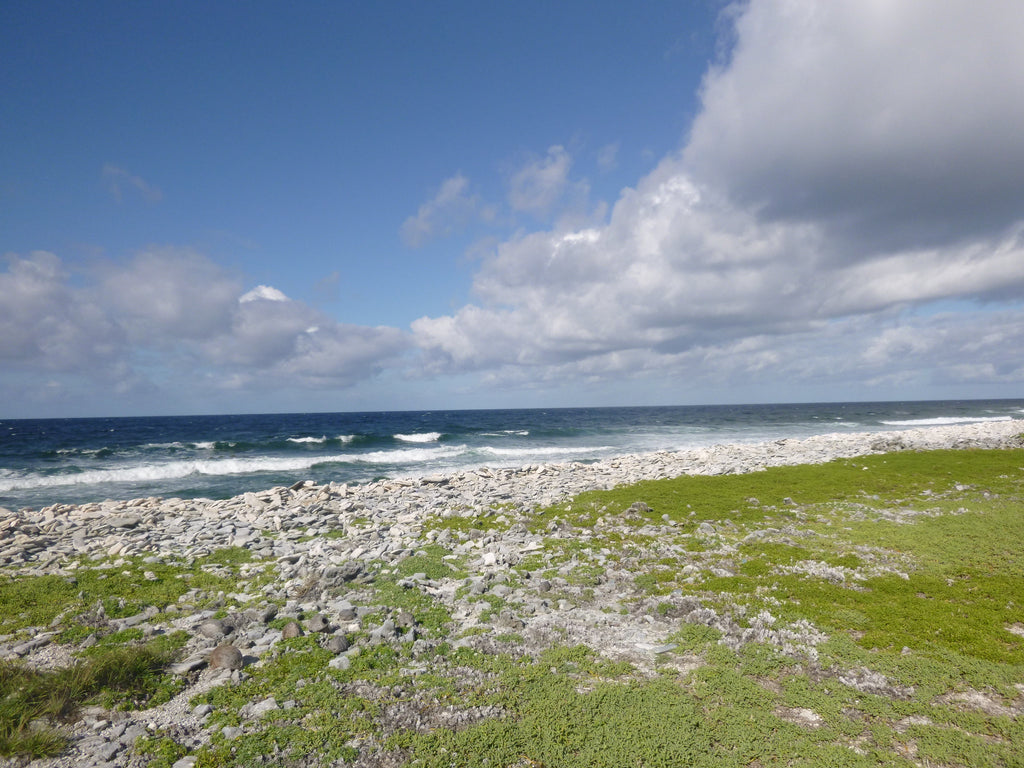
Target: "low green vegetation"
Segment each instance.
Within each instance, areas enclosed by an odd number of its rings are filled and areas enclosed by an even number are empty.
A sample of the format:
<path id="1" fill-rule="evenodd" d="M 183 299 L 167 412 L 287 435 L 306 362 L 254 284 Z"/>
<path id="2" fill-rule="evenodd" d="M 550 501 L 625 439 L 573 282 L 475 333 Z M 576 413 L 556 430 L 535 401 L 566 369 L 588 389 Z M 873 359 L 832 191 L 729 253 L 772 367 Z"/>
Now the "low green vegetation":
<path id="1" fill-rule="evenodd" d="M 212 688 L 191 701 L 211 705 L 209 745 L 192 750 L 197 768 L 257 765 L 331 765 L 388 752 L 388 765 L 577 768 L 593 766 L 1024 766 L 1024 450 L 893 453 L 719 477 L 682 477 L 586 494 L 519 519 L 511 509 L 432 518 L 420 543 L 399 563 L 372 568 L 375 578 L 339 587 L 353 604 L 370 609 L 348 640 L 358 648 L 338 663 L 316 634 L 283 641 L 233 683 Z M 241 550 L 227 550 L 192 563 L 81 563 L 61 576 L 0 578 L 0 631 L 13 635 L 58 620 L 66 639 L 82 638 L 99 607 L 109 616 L 130 616 L 148 606 L 165 607 L 183 597 L 211 608 L 224 600 L 241 569 L 262 569 Z M 172 692 L 155 665 L 130 676 L 131 684 L 92 683 L 53 703 L 14 706 L 72 672 L 36 673 L 15 665 L 3 668 L 4 754 L 51 755 L 62 743 L 54 726 L 84 700 L 125 707 L 159 700 Z M 453 557 L 455 543 L 498 533 L 522 522 L 530 530 L 531 546 L 500 580 L 480 584 L 469 556 Z M 599 650 L 618 620 L 665 630 L 656 648 L 604 655 Z M 130 628 L 100 637 L 72 675 L 112 653 L 155 647 Z M 530 622 L 511 624 L 530 590 L 549 601 L 549 634 L 541 647 Z M 165 768 L 189 752 L 163 733 L 139 742 L 137 752 Z M 370 627 L 411 614 L 390 642 L 371 642 Z M 577 645 L 560 622 L 592 623 L 593 643 Z M 258 718 L 246 718 L 243 710 L 273 697 L 274 705 Z M 174 638 L 164 638 L 161 653 L 173 651 Z M 477 621 L 458 625 L 459 611 Z"/>
<path id="2" fill-rule="evenodd" d="M 214 604 L 223 593 L 232 591 L 238 583 L 240 568 L 252 562 L 252 554 L 244 548 L 233 547 L 214 551 L 209 555 L 186 562 L 164 561 L 146 562 L 142 557 L 96 560 L 78 560 L 68 563 L 63 569 L 63 575 L 50 574 L 34 576 L 0 570 L 0 633 L 10 633 L 30 627 L 46 627 L 59 619 L 64 633 L 63 641 L 72 642 L 88 635 L 99 620 L 130 617 L 149 607 L 166 608 L 187 594 L 193 606 Z M 269 573 L 261 577 L 264 581 L 272 577 Z"/>
<path id="3" fill-rule="evenodd" d="M 640 601 L 649 596 L 653 614 L 672 617 L 676 604 L 695 599 L 742 627 L 762 626 L 766 639 L 729 648 L 721 629 L 684 622 L 665 640 L 674 647 L 660 655 L 660 673 L 651 680 L 622 669 L 605 673 L 516 656 L 455 657 L 489 672 L 490 684 L 462 690 L 462 698 L 499 707 L 503 716 L 484 718 L 467 728 L 395 735 L 390 743 L 408 750 L 410 765 L 612 766 L 879 765 L 1007 766 L 1024 764 L 1024 451 L 943 451 L 886 455 L 724 477 L 686 477 L 586 494 L 538 514 L 529 525 L 542 535 L 571 525 L 582 534 L 576 539 L 545 537 L 545 555 L 531 554 L 531 568 L 563 564 L 572 556 L 588 579 L 598 575 L 596 551 L 612 547 L 629 560 Z M 604 522 L 622 517 L 622 530 L 660 528 L 660 534 L 632 547 L 629 536 L 594 535 Z M 798 639 L 800 628 L 813 628 L 801 647 L 786 647 L 786 633 Z"/>
<path id="4" fill-rule="evenodd" d="M 95 702 L 107 707 L 135 707 L 160 703 L 171 693 L 161 671 L 173 658 L 182 638 L 163 638 L 145 645 L 109 647 L 95 650 L 85 659 L 70 666 L 50 671 L 33 670 L 18 662 L 0 662 L 0 755 L 24 754 L 34 759 L 58 754 L 64 746 L 65 737 L 56 726 L 72 717 L 81 704 Z"/>
<path id="5" fill-rule="evenodd" d="M 240 569 L 254 567 L 250 551 L 237 547 L 218 550 L 204 557 L 183 561 L 144 560 L 139 557 L 95 560 L 83 559 L 64 563 L 61 574 L 33 575 L 0 570 L 0 630 L 6 637 L 27 639 L 49 630 L 55 643 L 77 646 L 88 639 L 69 666 L 45 671 L 34 670 L 16 661 L 0 662 L 0 755 L 52 756 L 61 752 L 67 739 L 60 728 L 86 703 L 111 708 L 135 708 L 162 704 L 183 688 L 183 679 L 164 672 L 189 637 L 183 631 L 149 637 L 137 626 L 117 630 L 111 622 L 149 611 L 153 621 L 185 599 L 190 610 L 224 604 L 224 594 L 237 586 Z M 259 584 L 272 574 L 258 574 L 252 580 Z"/>

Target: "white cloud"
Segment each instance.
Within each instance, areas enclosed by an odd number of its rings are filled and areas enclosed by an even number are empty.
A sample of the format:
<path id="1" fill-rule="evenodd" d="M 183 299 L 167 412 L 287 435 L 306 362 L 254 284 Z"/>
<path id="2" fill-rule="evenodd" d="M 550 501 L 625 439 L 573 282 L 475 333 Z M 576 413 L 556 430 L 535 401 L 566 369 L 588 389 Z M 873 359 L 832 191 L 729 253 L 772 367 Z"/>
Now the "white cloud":
<path id="1" fill-rule="evenodd" d="M 563 146 L 557 145 L 549 148 L 545 156 L 532 158 L 520 168 L 512 174 L 508 181 L 508 201 L 513 210 L 527 212 L 537 215 L 546 215 L 564 194 L 568 185 L 568 177 L 571 166 L 571 157 Z"/>
<path id="2" fill-rule="evenodd" d="M 245 293 L 239 298 L 239 302 L 243 303 L 260 300 L 284 302 L 289 300 L 285 294 L 279 290 L 270 286 L 262 285 L 258 285 L 253 289 Z"/>
<path id="3" fill-rule="evenodd" d="M 46 392 L 33 393 L 34 400 L 67 398 L 68 390 L 93 391 L 98 402 L 113 395 L 153 393 L 170 386 L 186 400 L 231 385 L 250 392 L 273 387 L 303 388 L 344 387 L 375 375 L 386 365 L 394 365 L 409 345 L 407 334 L 395 328 L 346 326 L 266 285 L 241 294 L 237 280 L 204 256 L 189 250 L 163 248 L 144 251 L 123 264 L 107 264 L 91 272 L 71 276 L 56 255 L 40 251 L 27 257 L 8 255 L 8 270 L 0 273 L 0 354 L 0 394 L 28 402 L 21 373 L 46 371 L 64 375 Z"/>
<path id="4" fill-rule="evenodd" d="M 162 193 L 160 189 L 140 177 L 110 163 L 103 165 L 101 174 L 111 194 L 117 202 L 122 202 L 125 188 L 132 189 L 140 195 L 148 202 L 154 203 L 162 200 Z"/>
<path id="5" fill-rule="evenodd" d="M 475 302 L 445 317 L 422 317 L 411 325 L 428 373 L 480 371 L 490 381 L 586 380 L 653 374 L 714 385 L 757 377 L 794 387 L 841 379 L 891 385 L 922 380 L 924 370 L 935 382 L 956 382 L 967 359 L 1007 381 L 1024 370 L 1024 346 L 1016 346 L 1024 296 L 1024 143 L 1024 54 L 1013 33 L 1024 26 L 1024 5 L 949 2 L 935 8 L 912 2 L 803 2 L 754 0 L 739 11 L 733 55 L 704 80 L 703 104 L 687 145 L 622 194 L 606 221 L 593 226 L 520 233 L 496 247 L 474 278 Z M 519 210 L 550 210 L 564 190 L 570 158 L 559 146 L 531 164 L 512 202 Z M 950 317 L 914 315 L 913 308 L 950 300 L 964 302 L 957 316 L 962 327 L 975 330 L 997 319 L 1006 332 L 987 349 L 971 345 Z M 985 301 L 1004 302 L 1000 315 L 980 308 Z M 1005 360 L 989 360 L 997 345 Z"/>
<path id="6" fill-rule="evenodd" d="M 108 376 L 111 367 L 123 353 L 126 340 L 124 332 L 94 300 L 70 286 L 70 276 L 57 256 L 49 252 L 37 251 L 26 257 L 7 255 L 8 271 L 0 274 L 0 366 L 9 371 L 21 369 L 66 372 L 91 366 L 99 377 Z"/>
<path id="7" fill-rule="evenodd" d="M 238 281 L 199 253 L 187 249 L 152 248 L 137 254 L 126 264 L 107 264 L 102 268 L 98 299 L 133 339 L 152 342 L 206 338 L 229 327 L 240 289 Z"/>
<path id="8" fill-rule="evenodd" d="M 420 247 L 433 238 L 446 236 L 463 227 L 476 210 L 478 203 L 476 196 L 468 194 L 469 180 L 461 174 L 457 174 L 444 181 L 433 197 L 418 209 L 417 214 L 406 219 L 401 228 L 402 240 L 410 247 Z"/>
<path id="9" fill-rule="evenodd" d="M 853 240 L 852 253 L 865 244 L 884 249 L 925 246 L 989 232 L 1016 221 L 1024 203 L 1024 147 L 1019 128 L 1024 122 L 1024 51 L 1018 36 L 1024 25 L 1024 5 L 1014 0 L 954 0 L 927 4 L 911 0 L 834 0 L 796 3 L 783 0 L 754 0 L 737 17 L 735 45 L 726 64 L 709 72 L 702 87 L 703 110 L 695 120 L 686 154 L 687 165 L 701 181 L 727 193 L 737 203 L 758 208 L 764 216 L 829 223 L 837 234 Z"/>

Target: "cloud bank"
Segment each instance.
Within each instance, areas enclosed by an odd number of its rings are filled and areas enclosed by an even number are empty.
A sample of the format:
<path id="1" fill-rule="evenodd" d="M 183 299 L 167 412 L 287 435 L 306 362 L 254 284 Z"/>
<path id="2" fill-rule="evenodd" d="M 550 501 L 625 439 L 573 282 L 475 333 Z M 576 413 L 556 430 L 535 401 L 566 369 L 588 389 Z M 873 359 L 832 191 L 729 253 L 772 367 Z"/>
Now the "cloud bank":
<path id="1" fill-rule="evenodd" d="M 108 392 L 123 396 L 160 393 L 171 396 L 178 387 L 187 389 L 185 400 L 215 399 L 228 389 L 260 393 L 284 387 L 305 389 L 342 388 L 368 378 L 397 361 L 409 345 L 408 334 L 393 328 L 344 325 L 271 287 L 262 284 L 244 293 L 238 280 L 202 255 L 186 249 L 163 248 L 141 252 L 125 263 L 100 265 L 86 273 L 72 274 L 55 254 L 44 252 L 7 256 L 8 270 L 0 275 L 0 361 L 7 370 L 72 377 L 52 380 L 52 391 L 64 397 L 69 387 L 83 394 Z M 31 401 L 36 396 L 18 380 L 3 382 L 8 402 Z"/>
<path id="2" fill-rule="evenodd" d="M 474 279 L 475 302 L 446 317 L 422 317 L 411 326 L 430 373 L 503 370 L 505 376 L 560 377 L 633 375 L 646 372 L 722 382 L 755 372 L 769 380 L 857 379 L 874 383 L 917 374 L 959 380 L 972 365 L 987 370 L 981 346 L 949 328 L 950 315 L 937 312 L 942 302 L 959 301 L 963 325 L 1005 344 L 1000 379 L 1019 375 L 1019 303 L 1024 294 L 1024 138 L 1024 52 L 1014 34 L 1024 24 L 1024 6 L 1010 2 L 941 4 L 941 8 L 913 2 L 789 2 L 756 0 L 735 11 L 733 45 L 728 58 L 705 75 L 701 108 L 685 145 L 622 195 L 599 227 L 520 234 L 496 248 Z M 568 159 L 552 156 L 545 169 L 568 168 Z M 1009 302 L 1013 307 L 993 312 L 991 302 Z M 884 353 L 902 338 L 899 355 Z"/>

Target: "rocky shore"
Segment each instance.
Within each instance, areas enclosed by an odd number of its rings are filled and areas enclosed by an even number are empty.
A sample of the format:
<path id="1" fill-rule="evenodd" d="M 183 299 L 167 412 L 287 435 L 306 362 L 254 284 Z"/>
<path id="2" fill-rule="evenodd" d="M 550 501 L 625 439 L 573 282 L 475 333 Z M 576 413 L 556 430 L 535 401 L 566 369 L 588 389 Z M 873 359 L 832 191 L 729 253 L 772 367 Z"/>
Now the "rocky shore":
<path id="1" fill-rule="evenodd" d="M 190 637 L 174 672 L 184 681 L 181 691 L 161 706 L 139 711 L 85 710 L 69 730 L 72 739 L 64 756 L 32 762 L 38 766 L 134 766 L 148 763 L 133 747 L 140 736 L 167 735 L 188 751 L 209 743 L 214 729 L 228 740 L 245 733 L 250 722 L 296 703 L 271 697 L 247 703 L 238 726 L 211 726 L 212 705 L 191 702 L 211 687 L 237 685 L 279 652 L 283 637 L 314 634 L 331 653 L 330 668 L 344 670 L 369 646 L 413 640 L 413 660 L 445 641 L 486 650 L 496 634 L 516 635 L 527 654 L 557 642 L 586 644 L 605 657 L 649 669 L 679 620 L 715 627 L 735 646 L 755 640 L 810 658 L 820 637 L 813 625 L 776 627 L 769 617 L 741 628 L 731 619 L 693 601 L 668 612 L 625 610 L 623 600 L 636 576 L 626 564 L 605 560 L 595 532 L 553 522 L 542 535 L 526 525 L 536 510 L 586 491 L 687 474 L 721 475 L 893 451 L 1021 445 L 1022 421 L 1004 421 L 889 432 L 833 435 L 623 457 L 591 464 L 534 465 L 513 470 L 483 468 L 455 475 L 385 480 L 359 486 L 302 483 L 222 500 L 151 498 L 17 510 L 0 509 L 0 566 L 20 578 L 52 574 L 71 579 L 92 561 L 111 569 L 141 562 L 141 579 L 160 578 L 145 566 L 192 561 L 228 547 L 245 548 L 251 555 L 233 589 L 213 594 L 192 588 L 171 605 L 146 605 L 136 614 L 114 618 L 95 617 L 108 633 L 137 628 L 144 638 L 183 629 Z M 43 668 L 67 664 L 79 647 L 56 642 L 64 616 L 50 624 L 0 636 L 0 656 Z M 444 638 L 408 610 L 372 603 L 372 585 L 383 576 L 442 605 L 451 618 Z M 431 710 L 429 727 L 452 726 L 489 713 L 448 707 Z M 561 537 L 583 548 L 569 559 L 544 559 L 550 540 Z M 453 564 L 450 577 L 431 571 L 429 549 L 440 545 L 447 554 L 438 562 Z M 603 566 L 602 576 L 586 584 L 572 577 L 575 569 Z M 663 526 L 651 523 L 628 531 L 660 540 Z M 390 764 L 364 750 L 349 765 Z M 871 573 L 840 573 L 838 578 L 863 578 L 899 564 L 878 562 Z M 600 519 L 602 536 L 620 529 L 624 520 Z M 716 568 L 709 557 L 686 568 Z M 411 572 L 402 563 L 425 563 L 424 570 Z M 173 764 L 187 768 L 195 759 L 186 755 Z M 865 690 L 885 682 L 864 678 Z M 695 660 L 676 658 L 681 671 Z M 692 533 L 712 539 L 714 528 Z"/>

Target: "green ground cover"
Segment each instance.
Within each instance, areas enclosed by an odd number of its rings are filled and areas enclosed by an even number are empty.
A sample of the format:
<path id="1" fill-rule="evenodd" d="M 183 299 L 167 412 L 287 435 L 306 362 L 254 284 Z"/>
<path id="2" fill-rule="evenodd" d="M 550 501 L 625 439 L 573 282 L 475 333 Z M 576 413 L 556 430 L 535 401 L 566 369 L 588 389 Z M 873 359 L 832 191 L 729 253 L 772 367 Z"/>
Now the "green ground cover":
<path id="1" fill-rule="evenodd" d="M 579 766 L 1024 766 L 1024 450 L 971 451 L 890 454 L 729 476 L 676 478 L 585 494 L 525 519 L 544 544 L 510 571 L 508 583 L 519 588 L 561 573 L 564 596 L 584 610 L 596 600 L 606 570 L 615 566 L 633 575 L 620 604 L 601 610 L 668 622 L 697 605 L 722 621 L 674 620 L 653 666 L 609 661 L 589 646 L 556 644 L 539 651 L 525 643 L 526 631 L 476 628 L 457 640 L 449 605 L 405 581 L 415 573 L 465 586 L 466 568 L 444 545 L 427 542 L 397 568 L 367 584 L 343 586 L 355 604 L 375 606 L 375 619 L 413 612 L 425 637 L 446 642 L 415 645 L 410 635 L 390 644 L 363 647 L 346 669 L 327 666 L 332 656 L 309 636 L 286 641 L 236 685 L 217 687 L 193 701 L 213 704 L 214 741 L 196 752 L 196 766 L 326 765 L 375 750 L 390 752 L 394 765 L 565 768 Z M 117 574 L 156 566 L 131 563 L 112 569 L 78 568 L 76 583 L 0 578 L 0 631 L 11 633 L 65 616 L 71 628 L 98 602 L 121 615 L 189 595 L 213 595 L 246 564 L 243 552 L 228 552 L 215 561 L 168 565 L 157 583 L 124 576 L 137 590 L 121 605 L 116 596 Z M 170 765 L 186 751 L 159 733 L 137 745 L 156 768 Z M 452 517 L 426 530 L 460 533 L 508 526 L 496 515 L 476 515 L 469 526 Z M 241 707 L 273 696 L 280 706 L 255 723 L 238 718 Z M 6 723 L 19 686 L 15 664 L 0 676 Z M 144 648 L 142 639 L 126 631 L 95 648 Z M 483 614 L 486 620 L 516 602 L 510 597 Z M 84 699 L 112 693 L 101 685 L 78 694 Z M 118 694 L 125 706 L 155 693 Z M 219 729 L 241 725 L 244 731 L 229 739 Z M 465 644 L 489 639 L 486 652 Z"/>

